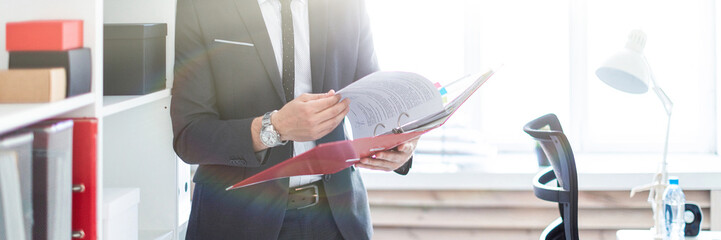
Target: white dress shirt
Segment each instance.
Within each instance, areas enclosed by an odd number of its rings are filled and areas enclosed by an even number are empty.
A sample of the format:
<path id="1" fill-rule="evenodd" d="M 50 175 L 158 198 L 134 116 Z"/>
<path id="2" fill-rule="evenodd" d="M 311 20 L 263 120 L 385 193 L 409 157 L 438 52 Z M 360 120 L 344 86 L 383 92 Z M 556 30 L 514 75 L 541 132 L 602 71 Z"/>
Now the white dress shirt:
<path id="1" fill-rule="evenodd" d="M 294 97 L 298 97 L 304 93 L 311 93 L 312 87 L 310 61 L 309 28 L 308 11 L 308 5 L 307 0 L 292 0 L 290 5 L 293 19 L 294 37 L 294 44 L 295 82 Z M 265 22 L 275 55 L 276 62 L 278 66 L 279 72 L 283 70 L 282 61 L 283 51 L 282 47 L 281 10 L 281 5 L 280 0 L 258 0 L 259 5 Z M 294 187 L 304 185 L 322 179 L 321 175 L 305 175 L 305 176 L 290 177 L 290 187 Z M 293 142 L 294 146 L 294 157 L 315 147 L 314 141 L 306 142 Z"/>

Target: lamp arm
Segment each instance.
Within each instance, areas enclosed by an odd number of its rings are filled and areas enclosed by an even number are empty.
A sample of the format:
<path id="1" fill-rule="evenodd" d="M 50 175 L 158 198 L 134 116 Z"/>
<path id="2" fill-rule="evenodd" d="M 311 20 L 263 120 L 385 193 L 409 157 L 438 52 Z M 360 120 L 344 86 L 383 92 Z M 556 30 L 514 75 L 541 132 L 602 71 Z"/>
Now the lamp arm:
<path id="1" fill-rule="evenodd" d="M 664 146 L 663 159 L 662 163 L 661 168 L 662 179 L 663 183 L 668 183 L 667 162 L 668 147 L 669 141 L 670 129 L 671 117 L 671 113 L 669 109 L 668 113 L 667 126 Z"/>
<path id="2" fill-rule="evenodd" d="M 655 80 L 653 89 L 656 94 L 662 103 L 664 108 L 666 112 L 669 117 L 671 116 L 673 106 L 673 102 L 670 99 L 662 89 L 656 85 Z"/>
<path id="3" fill-rule="evenodd" d="M 655 93 L 661 101 L 666 112 L 668 117 L 670 118 L 672 112 L 673 104 L 673 103 L 665 92 L 657 83 L 655 79 L 655 76 L 650 68 L 650 63 L 649 65 L 648 61 L 645 56 L 643 56 L 643 60 L 647 63 L 645 64 L 647 67 L 650 74 L 650 78 L 653 85 L 653 89 Z"/>
<path id="4" fill-rule="evenodd" d="M 660 100 L 667 114 L 667 125 L 664 148 L 663 157 L 663 161 L 661 167 L 662 179 L 665 183 L 668 179 L 666 165 L 667 167 L 667 158 L 668 146 L 670 131 L 670 126 L 673 104 L 673 103 L 662 88 L 656 83 L 655 77 L 651 71 L 651 80 L 653 84 L 653 89 L 656 94 Z"/>
<path id="5" fill-rule="evenodd" d="M 663 207 L 663 194 L 668 182 L 667 160 L 671 120 L 673 103 L 664 91 L 658 86 L 652 72 L 651 75 L 651 80 L 653 84 L 653 89 L 661 102 L 667 114 L 667 125 L 662 158 L 662 162 L 655 176 L 648 199 L 651 203 L 653 207 L 654 219 L 654 225 L 655 235 L 654 239 L 662 239 L 663 233 L 662 228 L 664 220 L 665 222 Z"/>
<path id="6" fill-rule="evenodd" d="M 655 222 L 654 226 L 656 234 L 655 238 L 660 239 L 662 232 L 660 228 L 664 220 L 663 215 L 663 192 L 668 183 L 667 159 L 670 130 L 670 126 L 672 113 L 673 103 L 665 92 L 657 83 L 654 75 L 650 68 L 650 67 L 644 55 L 644 61 L 646 61 L 646 65 L 649 69 L 651 81 L 653 85 L 653 90 L 661 102 L 667 114 L 667 127 L 666 131 L 662 161 L 661 165 L 654 179 L 653 189 L 649 194 L 649 200 L 654 207 L 654 218 Z"/>

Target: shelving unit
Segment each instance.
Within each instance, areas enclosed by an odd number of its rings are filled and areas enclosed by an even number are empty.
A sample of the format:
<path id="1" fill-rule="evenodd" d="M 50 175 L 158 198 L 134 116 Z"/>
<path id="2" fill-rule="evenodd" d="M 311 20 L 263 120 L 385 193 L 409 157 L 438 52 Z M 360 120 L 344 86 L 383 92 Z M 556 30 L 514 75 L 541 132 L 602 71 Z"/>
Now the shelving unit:
<path id="1" fill-rule="evenodd" d="M 139 219 L 139 239 L 157 239 L 164 240 L 183 239 L 190 206 L 189 192 L 184 186 L 189 183 L 190 168 L 177 158 L 172 148 L 172 132 L 169 112 L 171 89 L 173 83 L 175 0 L 66 0 L 62 1 L 46 0 L 20 1 L 16 0 L 0 0 L 0 69 L 8 69 L 8 54 L 5 50 L 5 24 L 9 22 L 44 19 L 79 19 L 84 21 L 84 45 L 92 50 L 92 88 L 90 93 L 48 104 L 0 104 L 0 135 L 10 132 L 46 119 L 57 118 L 92 117 L 99 120 L 98 139 L 98 186 L 98 207 L 103 206 L 103 188 L 140 188 Z M 167 23 L 168 31 L 166 39 L 166 61 L 167 89 L 140 96 L 103 96 L 103 23 Z M 98 236 L 102 236 L 102 211 L 98 211 L 97 220 Z"/>
<path id="2" fill-rule="evenodd" d="M 51 118 L 60 115 L 91 105 L 95 100 L 92 94 L 84 94 L 82 95 L 51 103 L 27 104 L 0 104 L 0 135 L 45 119 Z"/>
<path id="3" fill-rule="evenodd" d="M 156 101 L 166 98 L 170 96 L 170 89 L 167 89 L 145 95 L 135 96 L 103 96 L 103 116 L 106 117 L 126 110 L 131 109 Z"/>

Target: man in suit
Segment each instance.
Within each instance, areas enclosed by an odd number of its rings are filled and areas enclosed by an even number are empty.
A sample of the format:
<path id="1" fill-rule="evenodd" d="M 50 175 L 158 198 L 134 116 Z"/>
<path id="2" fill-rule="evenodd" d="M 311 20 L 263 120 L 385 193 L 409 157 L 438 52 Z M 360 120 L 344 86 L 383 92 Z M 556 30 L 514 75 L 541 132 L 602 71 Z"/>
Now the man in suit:
<path id="1" fill-rule="evenodd" d="M 196 184 L 186 239 L 370 239 L 372 234 L 366 191 L 356 167 L 351 167 L 334 174 L 291 177 L 262 183 L 230 191 L 225 188 L 319 144 L 344 139 L 343 118 L 347 112 L 349 102 L 334 92 L 378 69 L 365 4 L 362 0 L 177 0 L 175 79 L 171 107 L 175 151 L 187 163 L 200 165 L 194 178 Z M 363 158 L 356 166 L 406 174 L 410 168 L 411 158 L 417 139 L 391 150 L 376 153 L 375 158 Z"/>

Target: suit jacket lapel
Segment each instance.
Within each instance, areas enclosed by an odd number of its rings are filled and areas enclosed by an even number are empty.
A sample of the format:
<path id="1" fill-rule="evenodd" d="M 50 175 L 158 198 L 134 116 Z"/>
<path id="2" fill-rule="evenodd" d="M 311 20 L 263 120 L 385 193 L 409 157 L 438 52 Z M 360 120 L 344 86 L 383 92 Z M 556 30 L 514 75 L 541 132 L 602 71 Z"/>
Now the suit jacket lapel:
<path id="1" fill-rule="evenodd" d="M 259 6 L 257 0 L 234 0 L 240 15 L 253 41 L 254 46 L 262 62 L 267 73 L 270 77 L 270 80 L 282 102 L 286 102 L 280 75 L 271 41 Z"/>
<path id="2" fill-rule="evenodd" d="M 323 86 L 325 74 L 328 24 L 328 0 L 309 0 L 308 4 L 309 16 L 310 49 L 312 88 L 314 93 L 320 93 L 326 91 Z"/>

